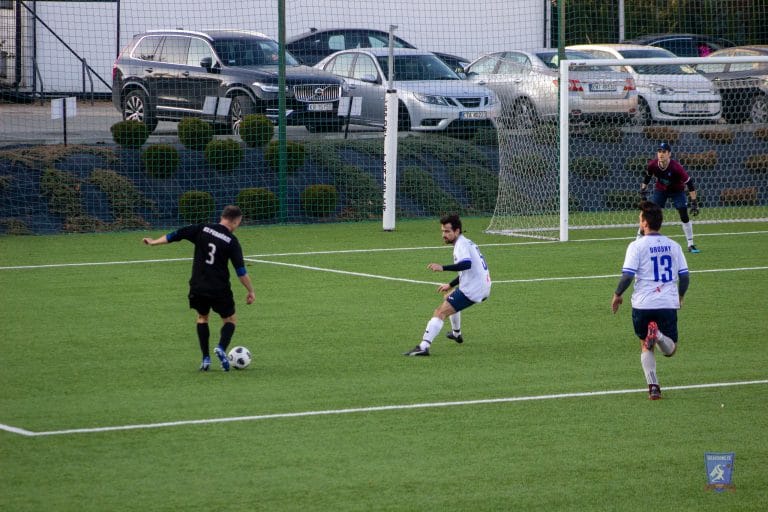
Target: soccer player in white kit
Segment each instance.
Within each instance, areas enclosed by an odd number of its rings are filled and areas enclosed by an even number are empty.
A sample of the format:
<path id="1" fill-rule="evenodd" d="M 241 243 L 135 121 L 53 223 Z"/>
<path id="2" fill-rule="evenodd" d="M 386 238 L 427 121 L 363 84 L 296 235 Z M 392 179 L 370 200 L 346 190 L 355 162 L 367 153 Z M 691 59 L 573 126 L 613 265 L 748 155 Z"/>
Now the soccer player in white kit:
<path id="1" fill-rule="evenodd" d="M 454 245 L 452 265 L 443 265 L 431 262 L 426 268 L 435 272 L 448 271 L 458 271 L 458 276 L 449 283 L 440 285 L 437 290 L 440 293 L 448 293 L 429 321 L 420 344 L 403 354 L 407 356 L 430 356 L 430 346 L 443 327 L 445 318 L 450 317 L 452 331 L 446 336 L 460 344 L 464 341 L 461 332 L 461 311 L 488 298 L 491 287 L 491 279 L 485 259 L 476 245 L 462 234 L 462 224 L 458 215 L 449 215 L 440 219 L 442 235 L 445 243 Z"/>
<path id="2" fill-rule="evenodd" d="M 640 228 L 645 236 L 634 241 L 628 246 L 622 270 L 622 275 L 612 299 L 611 307 L 614 314 L 623 302 L 622 295 L 634 279 L 635 283 L 631 299 L 634 331 L 641 341 L 641 363 L 649 389 L 649 400 L 661 399 L 661 391 L 656 373 L 655 346 L 667 357 L 673 356 L 676 350 L 678 338 L 677 311 L 683 305 L 683 298 L 689 286 L 689 271 L 682 247 L 677 243 L 659 233 L 664 215 L 659 205 L 644 200 L 640 205 L 641 210 L 639 218 Z"/>

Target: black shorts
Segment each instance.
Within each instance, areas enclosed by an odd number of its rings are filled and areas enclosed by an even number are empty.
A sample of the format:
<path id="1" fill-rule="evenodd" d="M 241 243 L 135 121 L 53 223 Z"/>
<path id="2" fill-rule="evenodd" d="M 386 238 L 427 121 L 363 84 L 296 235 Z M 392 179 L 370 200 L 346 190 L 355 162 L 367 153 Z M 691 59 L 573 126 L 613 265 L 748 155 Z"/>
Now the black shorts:
<path id="1" fill-rule="evenodd" d="M 678 339 L 677 310 L 672 309 L 641 310 L 632 308 L 632 313 L 633 325 L 636 335 L 641 339 L 645 339 L 649 322 L 654 320 L 657 324 L 659 331 L 677 343 Z"/>
<path id="2" fill-rule="evenodd" d="M 208 315 L 211 309 L 217 313 L 223 318 L 229 317 L 235 314 L 235 304 L 231 291 L 225 295 L 212 296 L 204 295 L 190 291 L 189 296 L 189 304 L 191 309 L 195 309 L 200 315 Z"/>

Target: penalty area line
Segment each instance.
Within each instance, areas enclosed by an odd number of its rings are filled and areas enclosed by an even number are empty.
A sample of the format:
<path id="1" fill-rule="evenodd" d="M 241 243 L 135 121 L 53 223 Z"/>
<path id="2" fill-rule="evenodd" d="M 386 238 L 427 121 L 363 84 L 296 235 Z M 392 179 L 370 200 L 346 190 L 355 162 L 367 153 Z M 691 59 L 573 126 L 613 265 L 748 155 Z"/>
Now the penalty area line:
<path id="1" fill-rule="evenodd" d="M 592 397 L 628 394 L 647 392 L 647 388 L 633 389 L 605 390 L 503 398 L 391 405 L 285 413 L 193 420 L 186 420 L 145 424 L 125 425 L 35 432 L 3 424 L 0 424 L 0 430 L 28 437 L 34 437 L 99 433 L 117 431 L 154 429 L 193 425 L 197 425 L 307 417 L 406 410 L 493 404 L 560 399 Z M 687 390 L 768 384 L 768 379 L 747 381 L 695 384 L 664 387 L 665 391 L 676 390 Z"/>

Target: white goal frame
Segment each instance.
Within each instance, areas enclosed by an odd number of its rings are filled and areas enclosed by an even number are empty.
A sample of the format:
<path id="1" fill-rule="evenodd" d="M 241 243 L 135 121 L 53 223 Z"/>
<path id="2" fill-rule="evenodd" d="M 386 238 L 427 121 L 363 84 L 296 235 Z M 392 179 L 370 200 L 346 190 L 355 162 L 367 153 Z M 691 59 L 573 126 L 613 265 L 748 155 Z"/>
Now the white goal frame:
<path id="1" fill-rule="evenodd" d="M 676 64 L 690 65 L 701 64 L 714 64 L 748 62 L 768 62 L 768 57 L 736 57 L 660 58 L 628 59 L 611 59 L 565 60 L 559 61 L 560 85 L 561 89 L 564 84 L 569 84 L 569 73 L 570 65 L 611 66 L 636 65 L 653 65 Z M 560 163 L 559 174 L 560 185 L 559 194 L 559 207 L 560 211 L 559 230 L 559 241 L 568 241 L 569 237 L 569 152 L 569 94 L 560 94 L 559 117 L 559 159 Z M 756 221 L 768 221 L 767 217 L 753 220 Z M 597 228 L 602 226 L 590 226 L 587 228 Z"/>

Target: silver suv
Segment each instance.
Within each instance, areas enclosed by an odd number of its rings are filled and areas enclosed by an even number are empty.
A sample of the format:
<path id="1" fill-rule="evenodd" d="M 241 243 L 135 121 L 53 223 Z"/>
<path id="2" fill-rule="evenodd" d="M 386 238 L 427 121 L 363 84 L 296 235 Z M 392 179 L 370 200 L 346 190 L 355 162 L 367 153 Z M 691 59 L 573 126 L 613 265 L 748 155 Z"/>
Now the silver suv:
<path id="1" fill-rule="evenodd" d="M 278 43 L 258 32 L 234 30 L 212 30 L 203 32 L 180 30 L 151 31 L 136 35 L 120 54 L 113 65 L 113 104 L 122 114 L 124 119 L 138 120 L 146 124 L 150 131 L 154 130 L 159 120 L 178 121 L 186 117 L 198 117 L 216 124 L 225 124 L 232 133 L 238 134 L 243 116 L 260 112 L 276 122 L 278 115 Z M 291 55 L 286 53 L 286 113 L 288 124 L 306 126 L 309 131 L 338 130 L 341 126 L 338 110 L 339 100 L 343 93 L 344 81 L 329 73 L 299 64 Z"/>

